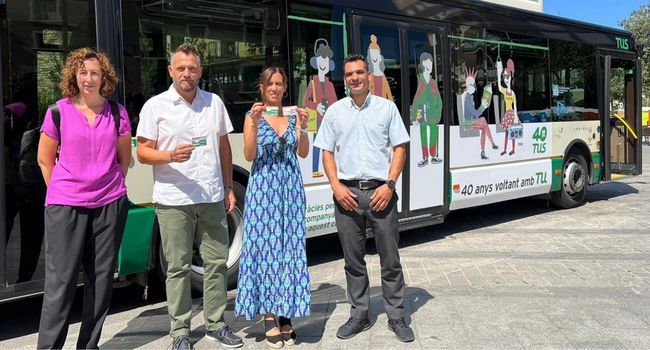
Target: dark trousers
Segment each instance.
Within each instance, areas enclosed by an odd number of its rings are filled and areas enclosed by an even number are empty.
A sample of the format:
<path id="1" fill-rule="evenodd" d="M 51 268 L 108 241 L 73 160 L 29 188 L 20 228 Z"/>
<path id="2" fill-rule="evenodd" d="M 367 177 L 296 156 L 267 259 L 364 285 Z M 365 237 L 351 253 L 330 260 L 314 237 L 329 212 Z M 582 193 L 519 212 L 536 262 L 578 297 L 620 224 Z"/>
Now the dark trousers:
<path id="1" fill-rule="evenodd" d="M 398 198 L 395 193 L 389 204 L 383 211 L 377 212 L 370 209 L 370 197 L 374 190 L 361 190 L 354 188 L 349 189 L 357 195 L 358 207 L 352 211 L 348 211 L 343 208 L 335 201 L 335 217 L 338 233 L 344 254 L 348 299 L 351 305 L 351 316 L 356 318 L 367 319 L 370 298 L 369 293 L 369 282 L 365 259 L 366 227 L 368 223 L 373 230 L 377 251 L 380 257 L 382 290 L 387 315 L 391 319 L 404 318 L 404 279 L 398 251 L 399 235 L 397 210 L 396 205 Z"/>
<path id="2" fill-rule="evenodd" d="M 94 208 L 77 207 L 61 205 L 50 205 L 45 210 L 45 261 L 46 269 L 42 312 L 40 322 L 37 349 L 59 349 L 63 347 L 68 330 L 70 313 L 73 303 L 81 265 L 85 275 L 82 320 L 77 349 L 97 349 L 103 324 L 110 305 L 113 279 L 116 268 L 116 258 L 121 241 L 128 211 L 128 198 L 124 196 L 119 199 L 102 207 Z"/>

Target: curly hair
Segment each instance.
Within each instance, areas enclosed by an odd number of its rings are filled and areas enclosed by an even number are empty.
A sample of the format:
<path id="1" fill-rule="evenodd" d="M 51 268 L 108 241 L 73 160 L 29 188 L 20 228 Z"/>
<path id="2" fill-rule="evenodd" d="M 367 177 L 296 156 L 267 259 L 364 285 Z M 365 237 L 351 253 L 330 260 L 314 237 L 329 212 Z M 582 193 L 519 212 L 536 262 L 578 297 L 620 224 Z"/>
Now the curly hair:
<path id="1" fill-rule="evenodd" d="M 102 81 L 100 90 L 100 94 L 105 97 L 109 96 L 114 91 L 119 79 L 115 70 L 108 57 L 103 53 L 99 52 L 92 48 L 84 47 L 71 52 L 66 59 L 65 65 L 61 73 L 61 81 L 59 85 L 63 96 L 70 98 L 79 94 L 80 90 L 77 84 L 76 75 L 80 69 L 84 67 L 84 61 L 88 60 L 95 59 L 99 62 L 102 72 Z"/>

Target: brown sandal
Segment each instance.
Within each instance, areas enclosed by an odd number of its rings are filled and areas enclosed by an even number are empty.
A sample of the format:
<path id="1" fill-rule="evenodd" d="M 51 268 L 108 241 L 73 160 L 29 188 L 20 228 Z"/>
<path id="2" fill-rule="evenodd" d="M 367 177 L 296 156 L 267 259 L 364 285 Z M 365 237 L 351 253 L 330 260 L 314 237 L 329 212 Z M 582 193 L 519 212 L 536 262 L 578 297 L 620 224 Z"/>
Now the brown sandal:
<path id="1" fill-rule="evenodd" d="M 296 345 L 295 344 L 296 334 L 291 323 L 291 318 L 286 318 L 281 316 L 278 320 L 282 337 L 282 339 L 285 345 L 290 346 Z M 282 327 L 285 327 L 283 326 L 288 326 L 292 329 L 290 333 L 288 332 L 282 332 Z"/>
<path id="2" fill-rule="evenodd" d="M 277 324 L 275 319 L 271 320 L 264 319 L 266 341 L 268 346 L 274 349 L 279 349 L 284 346 L 283 337 L 282 333 L 275 335 L 268 335 L 268 331 L 269 332 L 276 328 L 280 331 L 280 329 Z"/>

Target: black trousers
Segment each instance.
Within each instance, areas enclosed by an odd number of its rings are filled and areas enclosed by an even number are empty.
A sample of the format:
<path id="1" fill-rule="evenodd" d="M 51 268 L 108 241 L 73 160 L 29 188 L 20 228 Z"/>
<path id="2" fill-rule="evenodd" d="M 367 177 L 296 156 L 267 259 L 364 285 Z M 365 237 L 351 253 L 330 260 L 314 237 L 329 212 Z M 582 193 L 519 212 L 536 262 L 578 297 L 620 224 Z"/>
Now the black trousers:
<path id="1" fill-rule="evenodd" d="M 85 275 L 82 320 L 77 349 L 97 349 L 102 327 L 110 305 L 112 286 L 116 265 L 116 258 L 121 241 L 128 212 L 128 198 L 124 196 L 115 201 L 99 208 L 90 208 L 59 205 L 50 205 L 45 210 L 45 262 L 46 268 L 43 304 L 40 322 L 37 349 L 59 349 L 63 347 L 68 332 L 70 312 L 72 308 L 81 265 Z"/>
<path id="2" fill-rule="evenodd" d="M 357 195 L 358 207 L 352 211 L 348 211 L 341 207 L 335 200 L 335 216 L 338 232 L 344 255 L 348 299 L 351 305 L 351 316 L 363 319 L 368 319 L 368 311 L 370 299 L 369 290 L 369 282 L 365 259 L 366 228 L 368 223 L 373 230 L 377 249 L 380 259 L 382 292 L 388 317 L 391 319 L 404 318 L 404 279 L 398 249 L 399 238 L 397 208 L 396 207 L 398 197 L 395 193 L 386 208 L 380 212 L 372 211 L 369 205 L 371 196 L 374 190 L 360 190 L 350 186 L 351 191 Z"/>

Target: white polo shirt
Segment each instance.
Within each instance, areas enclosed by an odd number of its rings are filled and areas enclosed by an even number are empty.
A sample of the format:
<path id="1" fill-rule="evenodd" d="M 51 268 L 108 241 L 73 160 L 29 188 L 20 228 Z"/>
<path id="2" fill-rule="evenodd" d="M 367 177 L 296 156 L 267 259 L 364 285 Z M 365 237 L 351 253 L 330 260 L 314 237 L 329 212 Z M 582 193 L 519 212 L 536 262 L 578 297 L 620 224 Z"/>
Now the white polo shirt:
<path id="1" fill-rule="evenodd" d="M 193 139 L 204 140 L 205 146 L 196 146 L 189 160 L 182 163 L 170 163 L 153 166 L 154 181 L 153 194 L 153 202 L 164 205 L 184 205 L 202 203 L 213 203 L 223 200 L 224 196 L 223 180 L 220 161 L 219 144 L 220 137 L 227 134 L 233 130 L 225 105 L 217 95 L 199 89 L 193 103 L 188 102 L 180 96 L 172 85 L 168 90 L 149 99 L 144 105 L 140 113 L 140 119 L 137 129 L 137 136 L 157 141 L 156 150 L 170 151 L 180 144 L 191 144 Z"/>

